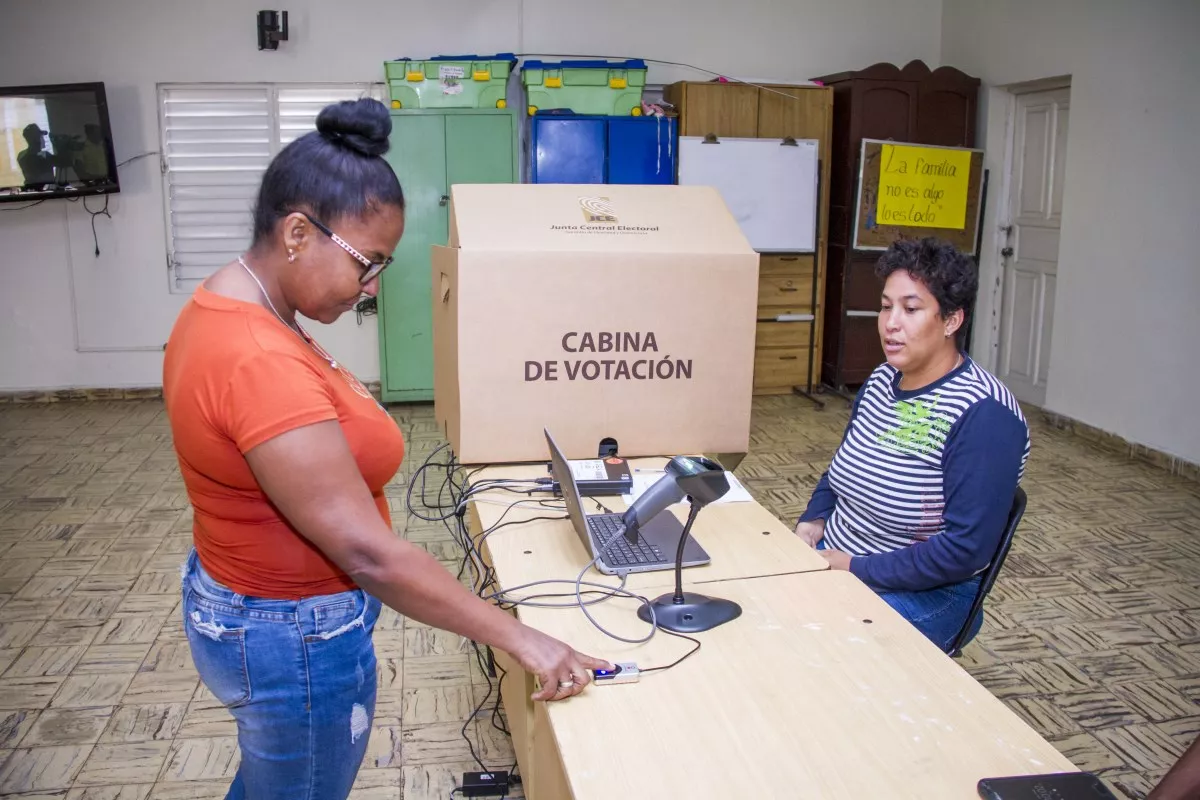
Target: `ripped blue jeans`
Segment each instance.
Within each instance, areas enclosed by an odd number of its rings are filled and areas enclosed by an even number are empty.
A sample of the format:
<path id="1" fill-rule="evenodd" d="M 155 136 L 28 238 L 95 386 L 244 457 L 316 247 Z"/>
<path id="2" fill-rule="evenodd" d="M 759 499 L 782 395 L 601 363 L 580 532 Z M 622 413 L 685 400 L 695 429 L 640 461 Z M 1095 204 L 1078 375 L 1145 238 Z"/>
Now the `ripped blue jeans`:
<path id="1" fill-rule="evenodd" d="M 236 719 L 241 762 L 225 800 L 345 800 L 365 755 L 375 709 L 377 678 L 372 634 L 381 608 L 380 601 L 360 590 L 293 601 L 245 597 L 220 584 L 205 571 L 193 549 L 182 572 L 183 621 L 193 660 L 204 684 Z"/>

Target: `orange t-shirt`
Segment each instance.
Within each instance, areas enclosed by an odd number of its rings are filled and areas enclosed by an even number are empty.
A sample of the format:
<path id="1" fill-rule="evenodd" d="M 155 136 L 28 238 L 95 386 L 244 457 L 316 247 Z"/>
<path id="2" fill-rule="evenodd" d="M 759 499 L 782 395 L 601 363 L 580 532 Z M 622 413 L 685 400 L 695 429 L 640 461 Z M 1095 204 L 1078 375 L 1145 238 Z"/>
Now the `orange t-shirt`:
<path id="1" fill-rule="evenodd" d="M 327 420 L 338 420 L 362 475 L 384 520 L 391 523 L 383 488 L 399 468 L 404 454 L 404 440 L 397 424 L 352 374 L 339 364 L 336 369 L 268 310 L 258 305 L 221 296 L 199 286 L 180 314 L 167 345 L 164 366 L 164 398 L 184 482 L 194 511 L 193 538 L 201 563 L 214 578 L 244 596 L 295 599 L 355 589 L 351 579 L 282 517 L 263 493 L 243 455 L 254 447 L 289 430 Z"/>

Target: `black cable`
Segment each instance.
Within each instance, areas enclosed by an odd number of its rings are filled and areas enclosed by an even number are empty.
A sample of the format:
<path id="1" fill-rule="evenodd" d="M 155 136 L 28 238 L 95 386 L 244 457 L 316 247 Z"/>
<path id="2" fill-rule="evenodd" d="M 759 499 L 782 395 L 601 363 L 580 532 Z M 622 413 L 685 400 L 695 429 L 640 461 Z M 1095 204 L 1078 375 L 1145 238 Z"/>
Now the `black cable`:
<path id="1" fill-rule="evenodd" d="M 463 549 L 463 562 L 459 571 L 460 580 L 469 563 L 475 573 L 472 583 L 478 596 L 494 603 L 503 610 L 510 610 L 525 602 L 574 597 L 578 602 L 562 606 L 568 607 L 592 605 L 619 596 L 624 584 L 609 591 L 594 589 L 583 591 L 579 586 L 574 593 L 544 593 L 523 597 L 518 600 L 506 600 L 497 585 L 497 577 L 493 568 L 485 563 L 482 554 L 483 544 L 491 534 L 506 527 L 541 520 L 559 520 L 569 518 L 563 515 L 548 516 L 544 515 L 505 521 L 505 517 L 523 501 L 519 500 L 507 506 L 498 519 L 477 537 L 472 536 L 465 521 L 467 500 L 479 493 L 498 490 L 529 495 L 546 489 L 536 487 L 528 488 L 530 483 L 551 484 L 550 479 L 486 479 L 473 484 L 470 480 L 488 465 L 466 470 L 453 454 L 444 462 L 434 460 L 447 445 L 442 445 L 433 451 L 411 477 L 406 494 L 407 511 L 412 516 L 428 521 L 442 522 L 455 540 Z M 494 685 L 490 665 L 495 662 L 490 649 L 487 664 L 479 643 L 471 641 L 476 661 L 487 681 L 487 691 L 460 730 L 474 761 L 483 772 L 491 771 L 483 762 L 467 732 L 496 692 L 490 722 L 494 729 L 511 737 L 511 732 L 501 718 L 502 685 L 506 672 L 497 664 L 501 674 Z M 670 664 L 642 669 L 645 673 L 666 671 L 685 661 L 701 649 L 700 640 L 663 628 L 655 628 L 669 635 L 686 640 L 695 646 Z M 432 499 L 428 493 L 427 472 L 435 468 L 444 469 L 443 480 Z M 436 516 L 422 514 L 414 504 L 414 493 L 420 480 L 418 500 L 425 511 L 436 512 Z M 607 514 L 615 513 L 594 497 L 592 501 Z M 543 499 L 536 502 L 541 507 L 559 509 Z M 497 590 L 492 594 L 484 596 L 489 587 Z M 517 767 L 515 763 L 509 773 L 514 776 Z M 585 603 L 582 595 L 590 595 Z"/>
<path id="2" fill-rule="evenodd" d="M 561 515 L 554 516 L 540 516 L 530 517 L 526 519 L 503 522 L 499 520 L 490 528 L 483 532 L 477 540 L 471 538 L 469 533 L 465 529 L 465 523 L 463 533 L 467 538 L 468 544 L 464 546 L 468 551 L 464 556 L 464 560 L 470 560 L 471 564 L 479 563 L 483 563 L 481 552 L 484 541 L 493 533 L 505 527 L 537 521 L 555 521 L 569 518 Z M 485 564 L 485 571 L 480 575 L 477 568 L 477 581 L 473 583 L 477 595 L 481 595 L 488 585 L 495 582 L 495 575 L 494 568 Z M 506 509 L 501 518 L 517 505 L 513 504 Z M 470 559 L 473 554 L 476 559 Z"/>
<path id="3" fill-rule="evenodd" d="M 507 672 L 499 663 L 495 663 L 496 668 L 500 674 L 497 680 L 497 699 L 494 705 L 491 717 L 491 721 L 493 728 L 510 737 L 512 736 L 511 732 L 506 725 L 500 724 L 500 707 L 502 699 L 502 692 L 503 680 L 507 676 Z M 514 764 L 514 768 L 510 770 L 510 775 L 516 769 Z"/>
<path id="4" fill-rule="evenodd" d="M 409 484 L 406 500 L 409 515 L 427 521 L 440 521 L 454 540 L 464 548 L 464 558 L 457 575 L 460 580 L 470 560 L 469 547 L 463 536 L 465 528 L 459 516 L 462 503 L 461 488 L 455 481 L 455 474 L 458 468 L 454 457 L 444 463 L 432 461 L 433 457 L 447 445 L 443 445 L 433 452 L 414 474 Z M 446 471 L 441 487 L 438 491 L 436 503 L 431 504 L 427 494 L 426 474 L 430 468 L 443 467 Z M 419 477 L 420 483 L 420 502 L 423 507 L 440 513 L 436 516 L 427 516 L 417 511 L 413 501 L 413 491 Z M 446 505 L 443 500 L 448 488 L 450 496 L 450 505 Z M 479 571 L 477 567 L 472 567 L 475 573 L 474 584 L 479 580 Z M 456 520 L 455 527 L 450 524 L 451 518 Z"/>
<path id="5" fill-rule="evenodd" d="M 474 570 L 473 583 L 479 596 L 496 580 L 494 570 L 485 564 L 479 549 L 487 535 L 501 528 L 539 519 L 562 519 L 543 515 L 524 520 L 510 520 L 505 523 L 504 518 L 517 503 L 509 505 L 495 524 L 481 534 L 478 542 L 471 536 L 465 521 L 466 500 L 479 492 L 501 490 L 522 494 L 532 494 L 537 488 L 518 488 L 518 484 L 527 486 L 533 481 L 512 479 L 490 479 L 471 484 L 471 478 L 488 465 L 466 472 L 452 452 L 446 461 L 434 461 L 449 444 L 444 444 L 432 451 L 409 479 L 406 491 L 406 511 L 410 516 L 426 521 L 440 521 L 463 551 L 463 560 L 458 576 L 460 580 L 469 563 Z M 508 727 L 499 724 L 501 699 L 499 683 L 493 684 L 490 669 L 477 642 L 471 641 L 477 662 L 487 681 L 488 690 L 481 702 L 477 704 L 460 730 L 474 761 L 484 773 L 492 771 L 483 762 L 467 731 L 495 692 L 496 696 L 491 715 L 493 728 L 511 737 Z M 428 473 L 430 469 L 444 469 L 443 481 L 431 498 L 429 491 Z M 488 647 L 490 663 L 494 659 Z"/>
<path id="6" fill-rule="evenodd" d="M 18 207 L 6 207 L 2 209 L 5 211 L 19 211 L 28 209 L 39 205 L 47 201 L 45 198 L 40 200 L 34 201 L 26 205 Z"/>
<path id="7" fill-rule="evenodd" d="M 497 699 L 492 712 L 492 723 L 493 727 L 512 739 L 512 732 L 507 726 L 498 723 L 502 698 L 502 690 L 503 680 L 508 674 L 497 662 L 496 666 L 501 673 L 497 681 Z M 521 784 L 520 778 L 517 774 L 519 763 L 516 757 L 514 748 L 514 760 L 508 771 L 510 787 Z"/>
<path id="8" fill-rule="evenodd" d="M 95 245 L 95 256 L 99 257 L 100 253 L 96 228 L 96 217 L 102 215 L 112 219 L 108 209 L 109 201 L 109 194 L 104 194 L 104 207 L 98 211 L 93 211 L 87 206 L 87 196 L 82 197 L 84 210 L 91 215 L 91 224 Z"/>
<path id="9" fill-rule="evenodd" d="M 614 514 L 615 512 L 608 508 L 598 500 L 594 497 L 591 497 L 592 501 L 606 514 Z"/>
<path id="10" fill-rule="evenodd" d="M 426 517 L 416 511 L 413 502 L 413 493 L 418 481 L 421 480 L 421 505 L 427 509 L 443 510 L 441 506 L 431 507 L 426 497 L 425 486 L 425 472 L 429 469 L 436 466 L 447 468 L 452 467 L 452 462 L 442 463 L 432 462 L 432 458 L 450 445 L 445 443 L 434 450 L 410 477 L 406 491 L 406 510 L 409 515 L 428 522 L 441 521 L 445 519 L 445 515 L 438 517 Z"/>
<path id="11" fill-rule="evenodd" d="M 88 211 L 92 216 L 92 227 L 94 239 L 96 243 L 95 254 L 99 257 L 98 238 L 96 240 L 95 217 L 102 214 L 111 219 L 108 209 L 108 195 L 105 194 L 105 207 L 97 212 Z M 154 155 L 159 155 L 161 151 L 151 151 L 136 155 L 117 163 L 115 168 L 119 168 L 135 161 Z M 28 209 L 46 202 L 47 197 L 24 206 L 13 208 L 3 208 L 4 211 L 18 211 Z M 77 202 L 82 198 L 86 209 L 86 195 L 81 198 L 65 198 L 72 202 Z"/>
<path id="12" fill-rule="evenodd" d="M 507 522 L 499 522 L 499 521 L 481 535 L 476 544 L 479 545 L 489 536 L 493 533 L 505 527 L 522 524 L 535 521 L 552 521 L 569 519 L 569 515 L 558 515 L 554 516 L 538 516 L 517 520 L 511 520 Z M 509 508 L 517 507 L 515 504 Z"/>
<path id="13" fill-rule="evenodd" d="M 489 676 L 488 683 L 488 690 L 484 698 L 480 703 L 476 705 L 472 713 L 465 721 L 460 731 L 460 735 L 464 738 L 473 759 L 482 772 L 492 772 L 482 761 L 476 751 L 475 746 L 471 739 L 467 734 L 467 729 L 472 722 L 476 720 L 480 711 L 490 698 L 492 693 L 493 687 Z M 478 645 L 472 642 L 476 649 L 476 653 L 478 658 Z"/>
<path id="14" fill-rule="evenodd" d="M 378 311 L 377 298 L 373 297 L 368 297 L 358 302 L 354 307 L 357 323 L 360 327 L 363 321 L 363 317 L 377 315 Z"/>
<path id="15" fill-rule="evenodd" d="M 464 560 L 458 574 L 460 580 L 468 562 L 474 566 L 476 562 L 468 551 L 469 536 L 462 518 L 458 515 L 457 510 L 461 504 L 461 494 L 464 489 L 454 482 L 458 468 L 456 460 L 452 455 L 449 461 L 444 465 L 446 472 L 443 483 L 438 492 L 438 506 L 441 511 L 441 499 L 448 487 L 454 510 L 450 515 L 444 515 L 441 520 L 451 534 L 464 550 Z M 460 734 L 466 743 L 473 759 L 483 772 L 491 771 L 483 762 L 476 750 L 475 745 L 467 731 L 473 721 L 476 721 L 481 710 L 491 696 L 493 689 L 490 672 L 484 663 L 478 642 L 471 641 L 471 645 L 475 653 L 477 662 L 488 683 L 488 689 L 483 699 L 473 710 L 460 729 Z M 425 491 L 424 474 L 422 474 L 421 502 L 425 504 Z M 422 471 L 431 466 L 430 460 L 438 451 L 435 450 L 422 466 Z M 473 585 L 477 581 L 481 582 L 485 576 L 475 567 L 476 576 Z M 450 526 L 449 518 L 456 519 L 457 531 Z M 501 702 L 497 691 L 497 705 Z"/>
<path id="16" fill-rule="evenodd" d="M 149 151 L 131 157 L 117 163 L 116 167 L 119 168 L 135 161 L 151 156 L 160 154 L 160 151 Z"/>
<path id="17" fill-rule="evenodd" d="M 640 673 L 645 673 L 663 671 L 673 668 L 700 650 L 701 646 L 701 642 L 694 638 L 660 627 L 659 630 L 666 634 L 692 642 L 695 646 L 685 654 L 675 661 L 669 664 L 661 666 L 645 668 L 640 669 Z"/>
<path id="18" fill-rule="evenodd" d="M 435 461 L 439 454 L 450 446 L 446 442 L 433 450 L 408 479 L 405 495 L 406 512 L 408 516 L 430 522 L 442 522 L 454 541 L 464 549 L 464 559 L 457 576 L 460 581 L 468 563 L 475 564 L 468 550 L 471 546 L 469 536 L 465 536 L 465 524 L 458 512 L 467 488 L 465 482 L 461 486 L 456 479 L 460 466 L 452 452 L 446 461 Z M 489 671 L 484 664 L 478 643 L 471 641 L 477 661 L 488 682 L 488 692 L 464 722 L 460 734 L 466 743 L 474 761 L 484 773 L 491 771 L 482 761 L 471 738 L 468 734 L 468 729 L 492 694 L 493 688 Z M 429 497 L 427 475 L 431 469 L 444 469 L 443 479 L 434 497 Z M 476 568 L 476 582 L 486 577 Z M 435 513 L 427 515 L 418 509 L 418 502 L 421 509 Z M 451 791 L 451 797 L 455 796 L 461 789 Z M 450 504 L 446 505 L 448 492 Z"/>

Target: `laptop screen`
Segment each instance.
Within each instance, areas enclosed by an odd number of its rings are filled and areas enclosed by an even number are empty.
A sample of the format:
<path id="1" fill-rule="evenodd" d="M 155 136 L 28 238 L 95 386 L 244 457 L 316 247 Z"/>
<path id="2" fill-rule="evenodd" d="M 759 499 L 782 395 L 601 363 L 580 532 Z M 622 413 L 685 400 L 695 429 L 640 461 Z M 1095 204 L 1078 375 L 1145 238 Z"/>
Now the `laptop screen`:
<path id="1" fill-rule="evenodd" d="M 583 544 L 586 552 L 591 554 L 593 550 L 582 506 L 582 500 L 568 462 L 561 450 L 559 449 L 548 430 L 544 429 L 550 452 L 553 474 L 560 484 L 561 492 L 573 525 Z"/>

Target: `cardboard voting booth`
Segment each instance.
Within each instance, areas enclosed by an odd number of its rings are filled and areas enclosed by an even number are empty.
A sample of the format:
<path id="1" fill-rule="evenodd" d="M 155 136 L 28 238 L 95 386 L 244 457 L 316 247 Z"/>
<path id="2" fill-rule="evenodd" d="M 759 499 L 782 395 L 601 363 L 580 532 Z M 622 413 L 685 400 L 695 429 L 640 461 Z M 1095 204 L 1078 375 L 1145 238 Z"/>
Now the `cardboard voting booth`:
<path id="1" fill-rule="evenodd" d="M 746 452 L 748 448 L 754 352 L 758 259 L 716 190 L 701 186 L 459 185 L 452 187 L 449 246 L 435 247 L 432 262 L 435 414 L 462 463 L 539 461 L 548 457 L 543 428 L 548 428 L 570 458 L 596 457 L 601 439 L 615 438 L 621 456 Z"/>

